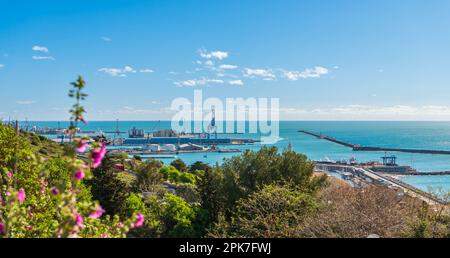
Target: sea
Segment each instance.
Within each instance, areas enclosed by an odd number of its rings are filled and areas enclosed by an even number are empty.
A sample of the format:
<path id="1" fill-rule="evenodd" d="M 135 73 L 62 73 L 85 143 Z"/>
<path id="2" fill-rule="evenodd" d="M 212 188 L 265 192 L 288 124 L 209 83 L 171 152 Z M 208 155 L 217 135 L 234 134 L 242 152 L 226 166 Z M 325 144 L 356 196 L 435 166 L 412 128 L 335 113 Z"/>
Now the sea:
<path id="1" fill-rule="evenodd" d="M 256 143 L 251 145 L 235 146 L 221 146 L 225 148 L 258 150 L 264 145 L 277 147 L 281 150 L 286 149 L 290 145 L 294 151 L 305 154 L 310 160 L 348 160 L 354 157 L 358 162 L 379 161 L 386 153 L 382 152 L 355 152 L 350 148 L 300 133 L 299 130 L 306 130 L 327 135 L 345 141 L 366 146 L 383 147 L 446 150 L 450 151 L 450 122 L 370 121 L 279 121 L 279 138 L 277 142 L 268 144 Z M 399 153 L 387 153 L 396 156 L 398 165 L 408 165 L 421 172 L 440 171 L 450 171 L 450 155 Z M 105 132 L 118 130 L 125 132 L 134 127 L 146 130 L 148 132 L 164 129 L 171 129 L 171 121 L 92 121 L 85 125 L 81 123 L 80 128 L 86 131 L 101 131 Z M 403 176 L 399 179 L 424 191 L 437 192 L 450 192 L 450 176 Z M 222 163 L 226 159 L 240 153 L 190 153 L 176 155 L 176 158 L 182 159 L 185 163 L 190 164 L 196 161 L 202 161 L 213 165 Z M 56 127 L 67 127 L 69 122 L 32 122 L 21 122 L 21 126 Z M 256 133 L 251 133 L 247 131 L 242 134 L 225 135 L 219 134 L 218 137 L 248 138 L 259 140 L 263 135 Z M 174 158 L 162 158 L 162 162 L 169 164 Z M 123 133 L 119 136 L 111 134 L 110 137 L 127 137 L 127 133 Z"/>

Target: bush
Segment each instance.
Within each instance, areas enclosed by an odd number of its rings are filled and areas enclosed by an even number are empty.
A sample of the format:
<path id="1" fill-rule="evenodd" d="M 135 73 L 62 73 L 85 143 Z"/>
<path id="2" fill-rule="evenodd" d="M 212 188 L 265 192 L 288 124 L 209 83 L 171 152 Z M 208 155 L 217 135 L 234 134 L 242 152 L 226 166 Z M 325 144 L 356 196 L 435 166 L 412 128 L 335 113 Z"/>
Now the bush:
<path id="1" fill-rule="evenodd" d="M 291 237 L 295 236 L 295 229 L 302 225 L 303 221 L 316 209 L 316 203 L 314 199 L 310 194 L 299 191 L 288 185 L 283 186 L 279 185 L 267 185 L 260 190 L 250 195 L 246 198 L 240 199 L 237 203 L 236 211 L 234 212 L 230 223 L 223 222 L 215 225 L 217 227 L 210 232 L 210 236 L 219 237 L 270 238 L 287 237 Z M 224 225 L 227 230 L 224 231 Z"/>

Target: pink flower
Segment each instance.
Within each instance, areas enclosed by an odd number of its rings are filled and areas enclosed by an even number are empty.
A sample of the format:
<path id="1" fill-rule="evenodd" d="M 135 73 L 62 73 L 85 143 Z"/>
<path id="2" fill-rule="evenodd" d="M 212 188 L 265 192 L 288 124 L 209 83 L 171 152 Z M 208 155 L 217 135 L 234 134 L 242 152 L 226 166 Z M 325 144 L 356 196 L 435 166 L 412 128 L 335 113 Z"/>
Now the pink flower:
<path id="1" fill-rule="evenodd" d="M 100 148 L 92 151 L 91 157 L 93 161 L 92 167 L 95 168 L 99 167 L 101 165 L 102 161 L 104 158 L 106 154 L 106 148 L 104 144 L 102 143 Z"/>
<path id="2" fill-rule="evenodd" d="M 75 220 L 75 224 L 80 227 L 83 227 L 83 217 L 78 213 L 76 213 Z"/>
<path id="3" fill-rule="evenodd" d="M 7 191 L 5 195 L 7 196 L 11 196 L 11 194 L 8 190 L 8 193 Z"/>
<path id="4" fill-rule="evenodd" d="M 95 210 L 92 212 L 91 213 L 89 217 L 93 219 L 97 219 L 101 217 L 105 211 L 106 210 L 103 210 L 101 206 L 97 206 L 96 210 Z"/>
<path id="5" fill-rule="evenodd" d="M 0 222 L 0 235 L 3 235 L 5 232 L 5 228 L 4 224 Z"/>
<path id="6" fill-rule="evenodd" d="M 54 195 L 58 195 L 60 191 L 59 190 L 58 188 L 54 187 L 51 189 L 52 194 Z"/>
<path id="7" fill-rule="evenodd" d="M 88 146 L 87 141 L 85 140 L 81 140 L 78 144 L 77 148 L 76 149 L 77 152 L 81 153 L 85 152 Z"/>
<path id="8" fill-rule="evenodd" d="M 143 214 L 139 212 L 138 214 L 137 212 L 136 220 L 134 224 L 134 227 L 138 228 L 143 226 L 144 224 L 145 219 L 144 218 Z"/>
<path id="9" fill-rule="evenodd" d="M 40 191 L 40 192 L 43 196 L 45 193 L 45 188 L 41 188 Z"/>
<path id="10" fill-rule="evenodd" d="M 10 179 L 13 175 L 11 171 L 8 171 L 7 174 L 7 175 Z"/>
<path id="11" fill-rule="evenodd" d="M 104 233 L 103 232 L 100 236 L 100 238 L 108 238 L 109 237 L 108 234 Z"/>
<path id="12" fill-rule="evenodd" d="M 20 189 L 17 195 L 17 198 L 20 203 L 23 203 L 26 197 L 25 191 L 22 189 Z"/>
<path id="13" fill-rule="evenodd" d="M 76 180 L 82 180 L 85 176 L 85 174 L 83 170 L 81 169 L 79 169 L 79 170 L 75 172 L 74 177 Z"/>
<path id="14" fill-rule="evenodd" d="M 122 228 L 123 227 L 123 223 L 122 222 L 118 222 L 117 225 L 118 228 Z"/>

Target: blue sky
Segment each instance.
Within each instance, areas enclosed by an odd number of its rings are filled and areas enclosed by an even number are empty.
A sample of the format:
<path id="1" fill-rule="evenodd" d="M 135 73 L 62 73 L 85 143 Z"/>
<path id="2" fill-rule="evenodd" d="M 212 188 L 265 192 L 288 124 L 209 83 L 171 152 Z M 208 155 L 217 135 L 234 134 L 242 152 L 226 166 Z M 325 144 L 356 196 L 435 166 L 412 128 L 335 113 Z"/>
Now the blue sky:
<path id="1" fill-rule="evenodd" d="M 89 120 L 141 120 L 170 119 L 172 113 L 168 109 L 172 100 L 177 97 L 193 98 L 194 89 L 202 89 L 205 97 L 280 97 L 281 118 L 292 120 L 450 120 L 450 0 L 411 0 L 407 1 L 375 0 L 356 1 L 352 0 L 236 1 L 212 1 L 200 0 L 184 1 L 112 0 L 94 1 L 12 1 L 0 0 L 2 12 L 0 19 L 0 118 L 12 118 L 36 120 L 67 120 L 70 103 L 66 95 L 70 82 L 80 73 L 87 79 L 89 97 L 86 104 Z"/>

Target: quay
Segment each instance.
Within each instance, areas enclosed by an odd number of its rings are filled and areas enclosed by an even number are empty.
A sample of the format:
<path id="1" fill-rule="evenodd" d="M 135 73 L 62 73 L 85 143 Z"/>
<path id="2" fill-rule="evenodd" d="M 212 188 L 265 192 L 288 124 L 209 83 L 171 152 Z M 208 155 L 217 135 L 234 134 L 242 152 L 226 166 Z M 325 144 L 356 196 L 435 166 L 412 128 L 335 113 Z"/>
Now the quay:
<path id="1" fill-rule="evenodd" d="M 384 152 L 397 152 L 412 153 L 427 154 L 431 154 L 450 155 L 450 151 L 440 150 L 418 149 L 393 148 L 364 146 L 357 144 L 355 144 L 336 139 L 327 135 L 319 134 L 305 130 L 299 130 L 299 132 L 316 137 L 320 139 L 326 140 L 343 146 L 352 148 L 353 151 L 361 151 Z"/>
<path id="2" fill-rule="evenodd" d="M 239 149 L 215 149 L 193 150 L 187 150 L 159 151 L 146 150 L 136 149 L 120 149 L 114 148 L 116 149 L 110 149 L 108 150 L 112 153 L 125 153 L 129 155 L 176 155 L 180 154 L 197 153 L 214 153 L 212 152 L 219 153 L 239 153 L 243 151 Z"/>
<path id="3" fill-rule="evenodd" d="M 352 165 L 332 164 L 319 162 L 315 162 L 315 169 L 319 171 L 326 172 L 337 172 L 347 176 L 347 178 L 352 178 L 353 183 L 360 186 L 364 185 L 383 185 L 392 188 L 398 189 L 411 196 L 418 198 L 423 201 L 431 205 L 447 205 L 448 203 L 431 194 L 385 174 L 372 171 L 370 169 Z"/>

